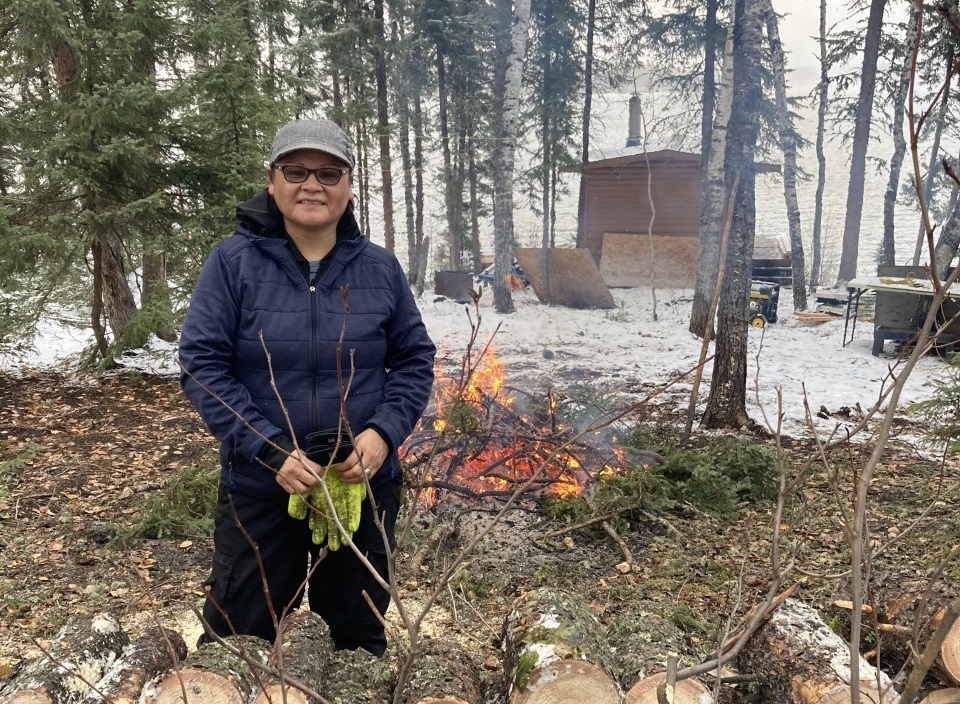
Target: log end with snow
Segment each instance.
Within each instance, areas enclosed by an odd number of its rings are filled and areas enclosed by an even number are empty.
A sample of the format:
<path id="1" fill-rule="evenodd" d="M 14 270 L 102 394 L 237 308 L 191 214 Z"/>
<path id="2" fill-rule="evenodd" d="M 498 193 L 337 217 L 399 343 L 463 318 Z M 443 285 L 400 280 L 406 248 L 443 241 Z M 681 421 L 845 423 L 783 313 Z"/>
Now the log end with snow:
<path id="1" fill-rule="evenodd" d="M 757 673 L 762 676 L 764 701 L 776 701 L 785 704 L 844 704 L 850 701 L 850 686 L 851 676 L 849 644 L 826 625 L 817 611 L 794 599 L 787 599 L 770 617 L 767 623 L 748 641 L 740 655 L 740 671 Z M 858 656 L 861 701 L 865 704 L 898 704 L 899 698 L 889 677 Z"/>

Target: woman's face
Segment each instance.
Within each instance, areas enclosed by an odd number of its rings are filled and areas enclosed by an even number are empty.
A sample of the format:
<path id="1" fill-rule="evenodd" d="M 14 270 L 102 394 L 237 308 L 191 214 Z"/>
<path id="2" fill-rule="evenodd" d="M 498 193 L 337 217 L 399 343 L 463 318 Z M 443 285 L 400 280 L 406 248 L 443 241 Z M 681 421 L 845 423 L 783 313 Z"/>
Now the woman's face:
<path id="1" fill-rule="evenodd" d="M 352 174 L 344 173 L 336 185 L 323 185 L 317 179 L 315 174 L 309 174 L 303 183 L 289 183 L 279 167 L 287 165 L 297 165 L 312 169 L 327 167 L 345 168 L 346 164 L 328 153 L 312 150 L 300 150 L 281 157 L 273 169 L 268 168 L 269 192 L 273 197 L 284 219 L 286 229 L 289 234 L 307 237 L 335 234 L 337 224 L 352 197 Z"/>

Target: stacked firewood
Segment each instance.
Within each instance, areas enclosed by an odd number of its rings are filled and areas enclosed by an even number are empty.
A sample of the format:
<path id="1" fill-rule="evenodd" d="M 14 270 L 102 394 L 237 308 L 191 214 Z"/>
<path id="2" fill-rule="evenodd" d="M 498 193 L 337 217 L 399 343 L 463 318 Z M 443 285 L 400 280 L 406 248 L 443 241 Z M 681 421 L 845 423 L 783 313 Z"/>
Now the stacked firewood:
<path id="1" fill-rule="evenodd" d="M 39 657 L 24 663 L 0 687 L 0 704 L 63 704 L 107 702 L 114 704 L 232 704 L 282 702 L 289 704 L 384 704 L 398 699 L 404 704 L 479 704 L 494 699 L 515 704 L 581 703 L 604 704 L 657 704 L 665 689 L 665 650 L 676 646 L 655 637 L 610 643 L 616 629 L 606 629 L 582 596 L 544 587 L 517 599 L 502 625 L 502 676 L 494 693 L 482 680 L 476 655 L 450 640 L 431 639 L 418 642 L 415 661 L 402 691 L 397 693 L 398 663 L 392 658 L 375 658 L 362 651 L 335 651 L 323 620 L 303 609 L 283 619 L 276 645 L 253 637 L 235 637 L 201 646 L 189 654 L 181 636 L 160 626 L 148 629 L 132 640 L 110 615 L 99 615 L 65 626 Z M 756 673 L 761 700 L 797 704 L 826 704 L 850 701 L 848 644 L 831 630 L 816 611 L 795 600 L 786 599 L 746 643 L 736 664 L 742 673 Z M 895 704 L 900 700 L 888 677 L 861 659 L 859 663 L 862 702 Z M 713 693 L 698 680 L 670 678 L 669 700 L 676 704 L 703 704 L 714 701 Z M 955 645 L 948 646 L 940 668 L 956 667 Z M 947 691 L 929 696 L 927 703 L 960 701 Z M 950 675 L 960 684 L 960 671 Z M 644 618 L 623 613 L 623 618 Z"/>

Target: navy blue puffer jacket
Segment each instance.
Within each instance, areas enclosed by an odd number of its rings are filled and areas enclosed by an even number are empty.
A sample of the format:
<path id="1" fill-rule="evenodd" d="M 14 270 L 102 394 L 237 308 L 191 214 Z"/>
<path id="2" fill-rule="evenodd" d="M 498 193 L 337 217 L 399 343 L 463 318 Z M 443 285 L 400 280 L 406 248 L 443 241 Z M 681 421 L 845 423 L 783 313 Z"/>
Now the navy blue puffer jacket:
<path id="1" fill-rule="evenodd" d="M 283 229 L 281 217 L 271 197 L 265 192 L 238 207 L 238 225 L 234 235 L 216 246 L 203 267 L 186 316 L 179 346 L 181 386 L 221 446 L 222 482 L 236 492 L 279 496 L 285 492 L 257 458 L 268 439 L 293 435 L 304 450 L 309 432 L 338 427 L 342 387 L 346 418 L 355 434 L 372 426 L 387 440 L 392 450 L 374 480 L 375 484 L 399 477 L 398 447 L 404 442 L 425 409 L 432 389 L 435 346 L 429 337 L 403 271 L 393 254 L 362 236 L 350 209 L 341 218 L 333 258 L 314 285 L 308 280 Z"/>

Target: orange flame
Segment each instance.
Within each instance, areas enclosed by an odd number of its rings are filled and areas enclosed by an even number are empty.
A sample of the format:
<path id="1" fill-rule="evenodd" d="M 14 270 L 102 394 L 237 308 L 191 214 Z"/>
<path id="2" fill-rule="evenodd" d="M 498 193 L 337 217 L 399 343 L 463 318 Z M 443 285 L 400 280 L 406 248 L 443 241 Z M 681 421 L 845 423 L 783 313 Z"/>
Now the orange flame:
<path id="1" fill-rule="evenodd" d="M 555 437 L 565 427 L 554 418 L 561 401 L 551 392 L 547 399 L 548 424 L 541 428 L 527 415 L 512 415 L 519 429 L 518 439 L 497 445 L 487 445 L 464 457 L 465 450 L 448 449 L 440 453 L 423 478 L 426 483 L 445 481 L 480 494 L 498 493 L 507 496 L 528 480 L 537 491 L 563 498 L 582 493 L 585 478 L 590 474 L 581 461 L 559 443 L 544 436 Z M 482 432 L 483 423 L 492 401 L 509 410 L 514 404 L 515 398 L 503 395 L 505 384 L 505 369 L 491 345 L 466 379 L 455 378 L 438 370 L 434 393 L 435 407 L 434 431 L 449 438 L 454 434 L 468 435 Z M 428 487 L 423 491 L 422 498 L 426 505 L 434 505 L 442 489 Z M 619 470 L 613 466 L 604 463 L 598 471 L 599 478 L 610 477 Z M 616 457 L 623 461 L 622 449 Z"/>

